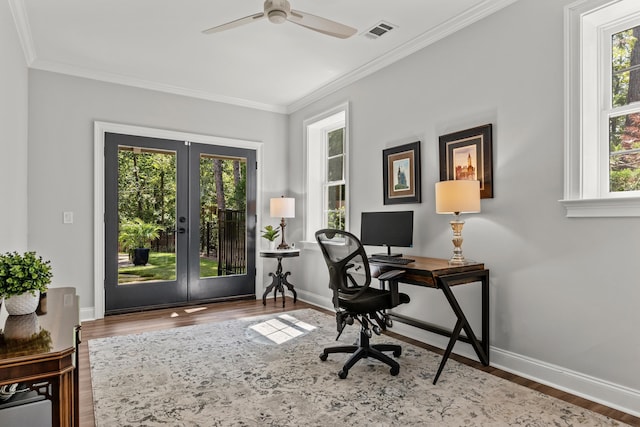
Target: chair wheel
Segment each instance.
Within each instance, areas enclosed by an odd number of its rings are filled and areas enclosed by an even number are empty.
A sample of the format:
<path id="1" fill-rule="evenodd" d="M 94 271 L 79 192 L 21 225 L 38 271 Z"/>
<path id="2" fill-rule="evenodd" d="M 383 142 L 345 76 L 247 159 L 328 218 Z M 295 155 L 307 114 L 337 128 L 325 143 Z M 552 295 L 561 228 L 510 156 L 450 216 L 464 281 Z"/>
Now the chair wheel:
<path id="1" fill-rule="evenodd" d="M 393 376 L 397 376 L 398 375 L 400 370 L 399 367 L 392 367 L 390 370 L 390 374 Z"/>
<path id="2" fill-rule="evenodd" d="M 365 332 L 365 334 L 368 335 L 366 336 L 370 338 L 372 337 L 372 333 L 370 329 L 366 329 Z"/>
<path id="3" fill-rule="evenodd" d="M 380 335 L 382 330 L 379 326 L 378 327 L 377 325 L 373 327 L 373 331 L 376 335 Z"/>
<path id="4" fill-rule="evenodd" d="M 338 373 L 339 378 L 344 379 L 346 378 L 348 374 L 348 370 L 343 370 L 345 369 L 341 370 Z"/>
<path id="5" fill-rule="evenodd" d="M 321 361 L 326 361 L 328 357 L 329 356 L 325 353 L 322 353 L 319 357 Z"/>
<path id="6" fill-rule="evenodd" d="M 400 348 L 398 349 L 393 351 L 393 356 L 397 358 L 398 357 L 402 354 L 402 349 Z M 326 357 L 325 358 L 326 360 Z"/>
<path id="7" fill-rule="evenodd" d="M 385 323 L 387 327 L 391 328 L 393 325 L 393 321 L 388 317 L 385 318 Z"/>

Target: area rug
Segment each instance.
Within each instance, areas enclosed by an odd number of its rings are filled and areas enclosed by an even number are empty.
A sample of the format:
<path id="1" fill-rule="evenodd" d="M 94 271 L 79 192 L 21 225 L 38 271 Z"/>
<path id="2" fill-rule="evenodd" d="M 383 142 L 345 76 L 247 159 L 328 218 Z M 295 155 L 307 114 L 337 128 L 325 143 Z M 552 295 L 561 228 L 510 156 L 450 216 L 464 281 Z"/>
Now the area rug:
<path id="1" fill-rule="evenodd" d="M 351 369 L 346 379 L 340 380 L 337 374 L 348 356 L 344 354 L 333 354 L 324 362 L 318 359 L 323 347 L 335 345 L 335 321 L 332 316 L 310 309 L 132 335 L 90 340 L 89 347 L 96 426 L 410 426 L 615 426 L 621 424 L 616 421 L 456 362 L 449 359 L 437 385 L 431 384 L 440 360 L 439 355 L 403 342 L 399 376 L 390 376 L 388 367 L 375 360 L 362 360 Z M 356 340 L 358 328 L 352 325 L 346 329 L 338 344 L 352 344 Z M 372 342 L 398 342 L 387 336 L 373 336 Z"/>

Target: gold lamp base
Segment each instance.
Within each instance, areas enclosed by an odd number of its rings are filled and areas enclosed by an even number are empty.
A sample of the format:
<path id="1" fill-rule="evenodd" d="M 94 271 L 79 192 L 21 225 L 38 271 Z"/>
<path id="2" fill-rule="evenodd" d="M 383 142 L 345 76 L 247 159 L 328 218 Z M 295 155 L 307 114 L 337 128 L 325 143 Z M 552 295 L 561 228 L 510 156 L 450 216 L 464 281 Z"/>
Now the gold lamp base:
<path id="1" fill-rule="evenodd" d="M 460 265 L 469 263 L 463 255 L 462 248 L 463 239 L 462 236 L 462 230 L 464 225 L 464 221 L 460 220 L 459 212 L 457 213 L 454 220 L 450 221 L 451 227 L 453 231 L 453 237 L 452 242 L 454 246 L 453 255 L 449 261 L 450 264 Z"/>

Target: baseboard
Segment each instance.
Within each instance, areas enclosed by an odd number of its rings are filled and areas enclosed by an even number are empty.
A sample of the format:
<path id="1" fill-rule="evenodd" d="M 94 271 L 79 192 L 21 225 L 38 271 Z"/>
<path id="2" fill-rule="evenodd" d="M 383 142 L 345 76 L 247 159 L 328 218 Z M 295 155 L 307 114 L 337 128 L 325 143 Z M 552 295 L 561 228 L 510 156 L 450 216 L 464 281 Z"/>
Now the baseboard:
<path id="1" fill-rule="evenodd" d="M 606 381 L 578 372 L 494 347 L 491 347 L 491 366 L 504 370 L 540 383 L 593 401 L 635 416 L 640 418 L 640 391 Z"/>
<path id="2" fill-rule="evenodd" d="M 86 307 L 84 308 L 80 308 L 80 314 L 79 312 L 80 320 L 81 322 L 95 320 L 95 312 L 94 307 Z"/>

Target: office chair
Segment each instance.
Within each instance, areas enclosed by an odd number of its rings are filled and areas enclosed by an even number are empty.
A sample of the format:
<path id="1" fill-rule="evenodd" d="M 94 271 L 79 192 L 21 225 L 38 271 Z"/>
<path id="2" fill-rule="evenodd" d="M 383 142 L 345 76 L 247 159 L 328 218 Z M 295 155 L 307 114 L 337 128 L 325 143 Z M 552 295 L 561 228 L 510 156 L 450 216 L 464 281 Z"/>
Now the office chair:
<path id="1" fill-rule="evenodd" d="M 341 379 L 346 378 L 350 369 L 362 358 L 372 357 L 390 366 L 390 373 L 394 376 L 399 373 L 400 366 L 396 361 L 382 352 L 393 352 L 393 357 L 399 357 L 402 351 L 401 346 L 389 344 L 369 344 L 373 333 L 380 335 L 382 331 L 393 325 L 385 310 L 410 301 L 409 295 L 397 291 L 397 278 L 405 272 L 401 270 L 394 270 L 386 272 L 377 277 L 382 282 L 390 281 L 389 290 L 383 284 L 382 289 L 372 288 L 370 268 L 366 253 L 359 239 L 349 232 L 330 229 L 316 231 L 315 235 L 321 249 L 329 271 L 329 286 L 333 292 L 333 303 L 336 313 L 337 341 L 346 325 L 350 325 L 357 321 L 360 325 L 360 335 L 357 345 L 325 348 L 320 356 L 321 361 L 326 361 L 330 353 L 353 353 L 338 374 Z"/>

